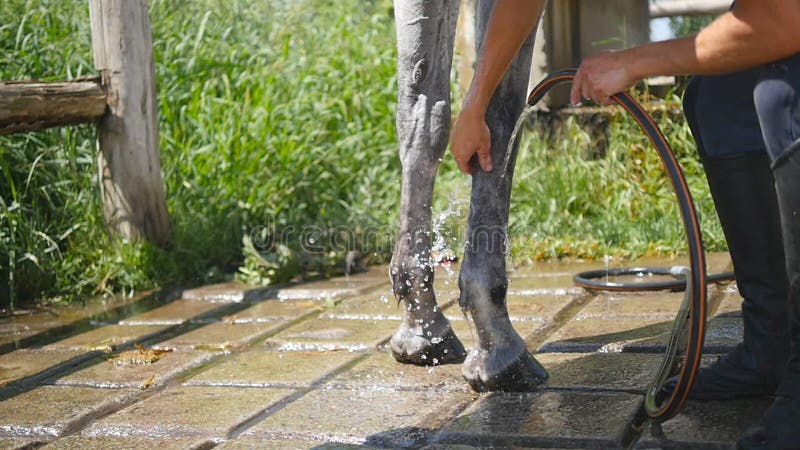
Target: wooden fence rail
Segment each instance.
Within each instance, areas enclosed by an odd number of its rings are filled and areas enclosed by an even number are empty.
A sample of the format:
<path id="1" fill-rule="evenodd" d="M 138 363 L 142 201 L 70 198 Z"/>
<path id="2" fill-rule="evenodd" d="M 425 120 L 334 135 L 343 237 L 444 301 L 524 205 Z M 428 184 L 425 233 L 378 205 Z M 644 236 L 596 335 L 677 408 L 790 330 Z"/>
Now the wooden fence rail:
<path id="1" fill-rule="evenodd" d="M 49 127 L 91 122 L 96 122 L 98 127 L 98 161 L 102 198 L 106 220 L 110 232 L 132 240 L 143 238 L 162 246 L 168 245 L 171 231 L 158 150 L 156 87 L 151 30 L 146 0 L 89 0 L 94 60 L 99 76 L 94 79 L 52 83 L 9 81 L 0 81 L 0 134 L 36 131 Z"/>
<path id="2" fill-rule="evenodd" d="M 0 135 L 4 135 L 22 132 L 37 131 L 50 127 L 76 124 L 94 121 L 102 117 L 106 109 L 106 94 L 101 85 L 99 77 L 93 80 L 46 83 L 35 81 L 22 81 L 0 82 Z"/>

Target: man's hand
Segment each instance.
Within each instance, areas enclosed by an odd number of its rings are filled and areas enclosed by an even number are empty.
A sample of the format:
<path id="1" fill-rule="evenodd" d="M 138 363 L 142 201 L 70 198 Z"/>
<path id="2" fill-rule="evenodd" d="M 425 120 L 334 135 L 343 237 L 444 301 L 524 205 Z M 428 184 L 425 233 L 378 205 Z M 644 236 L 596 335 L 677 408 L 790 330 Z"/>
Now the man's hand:
<path id="1" fill-rule="evenodd" d="M 472 174 L 471 160 L 473 156 L 477 154 L 479 164 L 481 169 L 488 172 L 492 170 L 490 131 L 481 112 L 465 108 L 458 117 L 453 127 L 450 138 L 450 149 L 461 171 L 468 174 Z"/>
<path id="2" fill-rule="evenodd" d="M 611 96 L 631 88 L 639 79 L 631 74 L 630 52 L 622 51 L 612 51 L 603 53 L 584 59 L 573 81 L 570 98 L 570 102 L 574 105 L 579 104 L 582 99 L 590 99 L 601 105 L 609 105 L 613 103 Z"/>

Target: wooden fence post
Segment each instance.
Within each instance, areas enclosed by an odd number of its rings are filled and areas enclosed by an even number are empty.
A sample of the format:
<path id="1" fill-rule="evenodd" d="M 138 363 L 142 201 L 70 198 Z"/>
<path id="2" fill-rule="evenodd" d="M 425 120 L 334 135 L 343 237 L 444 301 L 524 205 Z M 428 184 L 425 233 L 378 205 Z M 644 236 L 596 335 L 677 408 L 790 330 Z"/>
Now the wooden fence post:
<path id="1" fill-rule="evenodd" d="M 102 74 L 102 83 L 108 94 L 108 111 L 99 124 L 98 143 L 100 151 L 98 158 L 101 191 L 106 220 L 111 231 L 129 239 L 144 238 L 162 246 L 168 245 L 170 235 L 170 224 L 158 151 L 158 128 L 154 61 L 151 30 L 146 0 L 89 0 L 94 58 L 95 66 Z"/>

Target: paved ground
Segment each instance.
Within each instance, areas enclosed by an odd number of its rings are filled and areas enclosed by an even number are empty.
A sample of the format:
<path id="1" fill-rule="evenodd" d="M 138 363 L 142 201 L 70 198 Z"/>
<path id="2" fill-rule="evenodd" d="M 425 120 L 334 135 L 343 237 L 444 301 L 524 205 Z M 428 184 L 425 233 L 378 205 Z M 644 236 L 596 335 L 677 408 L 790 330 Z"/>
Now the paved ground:
<path id="1" fill-rule="evenodd" d="M 766 402 L 689 404 L 684 413 L 661 427 L 648 428 L 639 436 L 626 431 L 660 358 L 664 340 L 682 293 L 593 295 L 572 286 L 572 273 L 597 265 L 542 264 L 511 273 L 509 308 L 515 326 L 550 372 L 551 380 L 537 392 L 474 394 L 460 376 L 460 366 L 416 367 L 398 364 L 384 348 L 401 315 L 390 293 L 385 267 L 344 279 L 298 285 L 283 289 L 255 289 L 235 284 L 216 285 L 175 294 L 151 295 L 129 300 L 0 319 L 0 447 L 191 449 L 396 448 L 461 449 L 476 448 L 619 448 L 627 438 L 635 448 L 729 448 L 744 425 L 757 419 Z M 741 334 L 739 303 L 734 286 L 712 288 L 713 317 L 706 343 L 709 358 L 735 345 Z M 456 276 L 440 270 L 435 288 L 455 329 L 467 346 L 473 345 L 474 334 L 456 305 Z M 711 255 L 711 271 L 720 271 L 730 266 L 726 255 Z"/>

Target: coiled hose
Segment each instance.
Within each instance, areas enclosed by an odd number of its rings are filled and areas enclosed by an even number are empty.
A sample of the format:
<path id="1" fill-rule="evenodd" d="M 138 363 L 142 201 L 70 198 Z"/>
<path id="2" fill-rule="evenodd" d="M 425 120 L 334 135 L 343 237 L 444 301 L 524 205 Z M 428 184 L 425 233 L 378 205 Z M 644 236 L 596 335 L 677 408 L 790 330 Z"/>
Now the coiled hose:
<path id="1" fill-rule="evenodd" d="M 675 320 L 663 361 L 657 374 L 647 390 L 644 405 L 645 412 L 651 420 L 662 422 L 674 417 L 684 405 L 700 365 L 706 325 L 706 313 L 707 281 L 705 257 L 701 232 L 692 197 L 681 168 L 661 131 L 643 107 L 627 93 L 618 93 L 611 98 L 631 115 L 656 149 L 677 198 L 687 240 L 690 268 L 673 269 L 673 274 L 685 280 L 685 295 Z M 577 70 L 569 69 L 550 74 L 533 89 L 528 97 L 527 104 L 532 107 L 551 89 L 557 85 L 573 80 Z M 669 394 L 664 392 L 663 387 L 667 379 L 677 374 L 677 383 Z M 678 357 L 678 352 L 685 348 L 682 362 Z"/>

